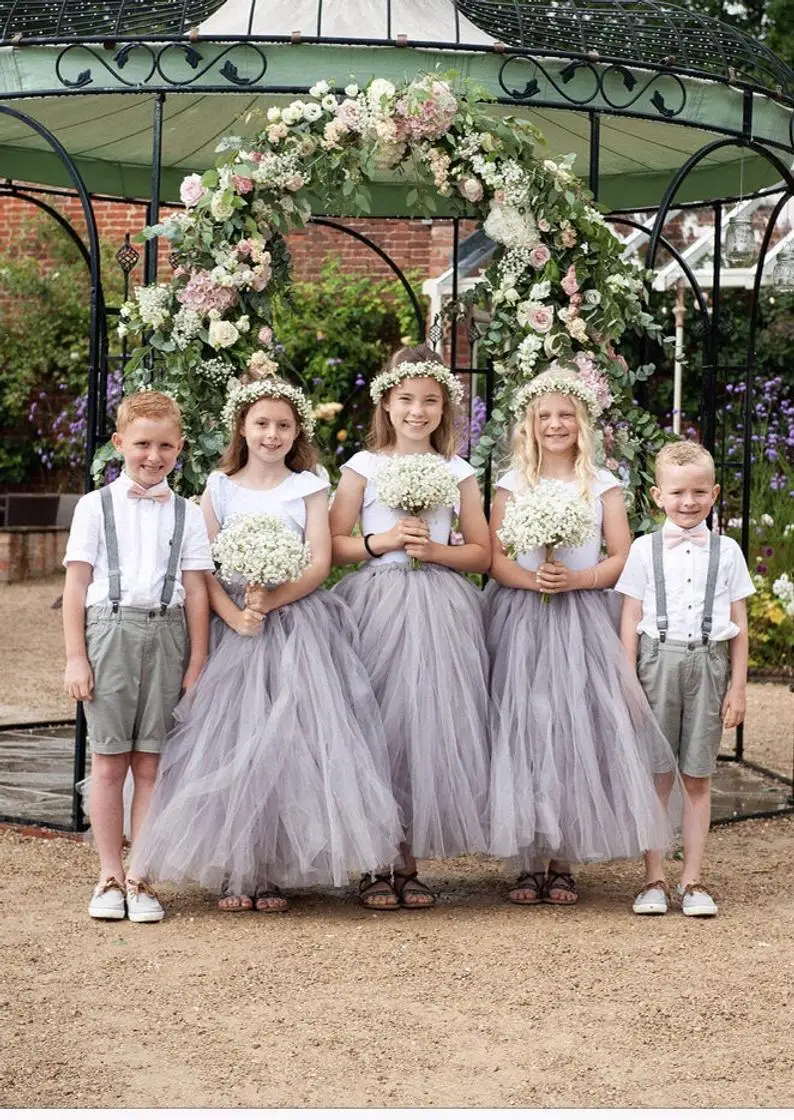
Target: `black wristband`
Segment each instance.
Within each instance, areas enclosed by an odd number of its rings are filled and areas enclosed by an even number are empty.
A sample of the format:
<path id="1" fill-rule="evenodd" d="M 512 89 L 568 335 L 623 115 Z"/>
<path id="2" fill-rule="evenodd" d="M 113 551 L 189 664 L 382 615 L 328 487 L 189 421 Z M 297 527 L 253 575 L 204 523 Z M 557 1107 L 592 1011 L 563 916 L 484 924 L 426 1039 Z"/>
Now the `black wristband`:
<path id="1" fill-rule="evenodd" d="M 376 534 L 370 533 L 364 536 L 363 540 L 365 549 L 368 554 L 373 558 L 380 558 L 382 554 L 375 553 L 370 546 L 369 541 L 371 537 Z"/>

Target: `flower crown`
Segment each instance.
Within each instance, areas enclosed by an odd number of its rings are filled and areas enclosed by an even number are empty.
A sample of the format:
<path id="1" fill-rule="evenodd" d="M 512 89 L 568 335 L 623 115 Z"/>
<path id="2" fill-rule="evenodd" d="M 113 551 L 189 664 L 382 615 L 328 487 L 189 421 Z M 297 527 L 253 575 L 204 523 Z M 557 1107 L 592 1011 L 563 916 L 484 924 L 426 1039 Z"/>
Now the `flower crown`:
<path id="1" fill-rule="evenodd" d="M 592 422 L 602 413 L 602 407 L 594 390 L 589 386 L 574 372 L 561 369 L 551 369 L 537 376 L 519 388 L 512 402 L 512 409 L 517 416 L 523 415 L 531 402 L 539 397 L 554 393 L 575 397 L 582 402 Z"/>
<path id="2" fill-rule="evenodd" d="M 411 378 L 431 377 L 446 388 L 453 403 L 460 404 L 463 398 L 463 386 L 447 367 L 438 362 L 426 361 L 422 362 L 403 362 L 391 369 L 384 371 L 374 378 L 370 386 L 370 396 L 376 405 L 386 392 L 404 380 Z"/>
<path id="3" fill-rule="evenodd" d="M 221 422 L 226 429 L 231 432 L 240 409 L 262 398 L 286 399 L 294 406 L 301 426 L 310 440 L 314 434 L 314 422 L 311 405 L 305 395 L 299 388 L 281 380 L 271 379 L 257 380 L 244 384 L 236 379 L 230 379 L 228 386 L 227 397 L 221 415 Z"/>

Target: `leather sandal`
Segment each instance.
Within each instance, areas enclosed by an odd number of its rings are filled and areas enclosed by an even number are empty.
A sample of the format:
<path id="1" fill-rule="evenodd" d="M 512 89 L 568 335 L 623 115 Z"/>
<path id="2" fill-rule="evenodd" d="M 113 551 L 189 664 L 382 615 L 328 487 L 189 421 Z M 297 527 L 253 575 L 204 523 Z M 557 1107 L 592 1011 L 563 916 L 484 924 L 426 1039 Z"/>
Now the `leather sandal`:
<path id="1" fill-rule="evenodd" d="M 281 913 L 289 909 L 289 901 L 283 896 L 278 887 L 274 886 L 265 888 L 257 888 L 253 898 L 253 906 L 255 911 L 259 913 Z"/>
<path id="2" fill-rule="evenodd" d="M 361 876 L 359 884 L 359 900 L 361 905 L 368 909 L 379 911 L 394 911 L 400 909 L 400 901 L 390 877 L 384 874 L 372 874 L 368 873 Z"/>
<path id="3" fill-rule="evenodd" d="M 537 905 L 544 901 L 545 876 L 544 872 L 521 872 L 515 885 L 508 893 L 508 900 L 517 905 Z M 532 897 L 515 897 L 519 893 L 529 893 Z"/>
<path id="4" fill-rule="evenodd" d="M 579 902 L 579 898 L 573 875 L 567 872 L 549 870 L 545 878 L 542 899 L 544 903 L 560 906 L 572 906 Z M 552 898 L 550 893 L 554 890 L 564 890 L 574 895 L 574 899 L 566 899 Z"/>
<path id="5" fill-rule="evenodd" d="M 416 872 L 410 874 L 395 872 L 394 876 L 396 893 L 401 907 L 408 909 L 425 909 L 433 907 L 436 902 L 436 896 L 428 887 L 417 878 Z"/>

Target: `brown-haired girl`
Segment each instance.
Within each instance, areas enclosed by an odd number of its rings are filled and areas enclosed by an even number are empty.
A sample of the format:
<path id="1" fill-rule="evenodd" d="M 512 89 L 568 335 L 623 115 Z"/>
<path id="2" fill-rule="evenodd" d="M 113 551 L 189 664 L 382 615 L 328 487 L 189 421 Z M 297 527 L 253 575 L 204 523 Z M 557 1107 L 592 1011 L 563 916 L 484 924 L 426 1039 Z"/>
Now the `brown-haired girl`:
<path id="1" fill-rule="evenodd" d="M 345 465 L 331 511 L 334 558 L 338 564 L 365 563 L 361 569 L 342 580 L 335 590 L 353 610 L 361 635 L 361 652 L 380 705 L 390 757 L 393 790 L 403 816 L 405 841 L 397 871 L 362 878 L 361 901 L 372 909 L 420 908 L 434 904 L 433 893 L 417 879 L 416 857 L 439 858 L 485 849 L 488 783 L 487 666 L 479 591 L 462 573 L 487 571 L 490 561 L 488 530 L 473 469 L 455 454 L 457 413 L 463 387 L 429 347 L 401 349 L 369 388 L 375 406 L 370 435 L 370 450 L 357 453 Z M 457 483 L 459 498 L 456 504 L 464 545 L 449 545 L 453 506 L 437 508 L 428 518 L 404 515 L 379 500 L 378 475 L 398 457 L 433 454 L 445 463 Z M 363 535 L 351 535 L 357 520 Z"/>
<path id="2" fill-rule="evenodd" d="M 358 640 L 351 612 L 338 597 L 319 589 L 330 568 L 331 544 L 328 520 L 328 483 L 310 470 L 316 464 L 311 407 L 299 388 L 270 378 L 232 388 L 222 415 L 231 437 L 219 470 L 211 475 L 201 502 L 211 540 L 233 516 L 252 514 L 276 515 L 311 547 L 311 564 L 297 580 L 270 589 L 246 587 L 242 580 L 225 585 L 210 577 L 210 604 L 222 621 L 204 674 L 177 711 L 178 725 L 168 742 L 150 813 L 136 846 L 135 864 L 153 877 L 175 881 L 190 880 L 220 892 L 219 909 L 276 912 L 288 907 L 281 888 L 324 884 L 345 885 L 351 873 L 394 861 L 400 836 L 397 808 L 390 791 L 387 755 L 378 706 L 356 648 Z"/>

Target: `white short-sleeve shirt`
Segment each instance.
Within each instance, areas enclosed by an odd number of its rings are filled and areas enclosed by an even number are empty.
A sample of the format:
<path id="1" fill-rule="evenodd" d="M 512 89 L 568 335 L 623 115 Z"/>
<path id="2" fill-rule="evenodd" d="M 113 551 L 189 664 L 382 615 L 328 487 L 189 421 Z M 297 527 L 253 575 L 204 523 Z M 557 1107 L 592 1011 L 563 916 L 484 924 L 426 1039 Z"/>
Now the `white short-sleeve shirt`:
<path id="1" fill-rule="evenodd" d="M 403 515 L 379 502 L 377 496 L 377 474 L 393 457 L 387 453 L 362 451 L 355 454 L 343 465 L 343 469 L 352 471 L 366 480 L 366 484 L 360 518 L 362 535 L 386 532 L 395 526 Z M 431 539 L 436 543 L 448 544 L 452 525 L 453 513 L 459 510 L 457 506 L 437 509 L 425 517 L 429 527 Z M 445 460 L 458 484 L 475 473 L 472 467 L 458 455 Z M 367 564 L 378 565 L 390 563 L 408 564 L 411 558 L 401 548 L 369 560 Z"/>
<path id="2" fill-rule="evenodd" d="M 330 489 L 330 482 L 310 471 L 292 473 L 275 487 L 265 490 L 242 486 L 223 472 L 212 472 L 207 481 L 207 488 L 215 515 L 221 527 L 232 515 L 257 514 L 269 514 L 280 517 L 298 536 L 304 537 L 306 521 L 306 509 L 305 498 L 311 494 Z"/>
<path id="3" fill-rule="evenodd" d="M 663 567 L 667 605 L 668 628 L 667 638 L 677 641 L 691 641 L 700 638 L 711 538 L 706 546 L 685 542 L 663 550 Z M 730 619 L 731 604 L 752 595 L 755 589 L 739 545 L 730 537 L 722 535 L 710 639 L 714 641 L 728 640 L 738 634 L 739 628 Z M 655 584 L 652 554 L 652 533 L 635 540 L 615 589 L 624 595 L 642 601 L 642 616 L 636 631 L 657 639 Z M 706 530 L 704 521 L 696 528 Z M 673 525 L 668 519 L 664 527 Z"/>
<path id="4" fill-rule="evenodd" d="M 152 489 L 168 493 L 169 502 L 127 498 L 127 492 L 135 483 L 123 472 L 110 486 L 119 547 L 121 579 L 121 605 L 149 609 L 158 608 L 167 569 L 174 524 L 175 496 L 165 482 Z M 108 563 L 100 494 L 98 490 L 82 496 L 75 509 L 64 559 L 65 566 L 72 562 L 89 563 L 93 569 L 92 580 L 87 590 L 85 607 L 109 601 Z M 211 571 L 214 567 L 204 518 L 198 506 L 189 501 L 185 503 L 185 521 L 182 547 L 172 603 L 184 603 L 185 591 L 178 574 L 188 570 Z"/>
<path id="5" fill-rule="evenodd" d="M 594 474 L 590 489 L 592 497 L 595 526 L 593 535 L 579 548 L 556 548 L 553 556 L 572 570 L 582 570 L 592 567 L 600 561 L 602 542 L 603 509 L 601 498 L 604 493 L 621 485 L 618 478 L 605 469 L 598 469 Z M 525 487 L 519 469 L 512 469 L 497 480 L 496 487 L 503 489 L 512 494 L 521 492 Z M 545 559 L 545 552 L 542 548 L 517 557 L 517 563 L 526 570 L 535 572 Z M 579 489 L 579 482 L 574 480 L 563 482 L 575 494 Z"/>

